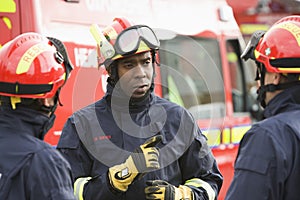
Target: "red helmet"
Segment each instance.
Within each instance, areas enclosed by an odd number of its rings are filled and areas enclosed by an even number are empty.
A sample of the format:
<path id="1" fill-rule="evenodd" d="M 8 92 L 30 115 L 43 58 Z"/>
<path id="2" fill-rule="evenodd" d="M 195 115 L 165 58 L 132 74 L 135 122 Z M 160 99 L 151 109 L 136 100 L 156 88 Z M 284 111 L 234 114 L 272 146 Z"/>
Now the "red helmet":
<path id="1" fill-rule="evenodd" d="M 275 23 L 266 33 L 262 34 L 260 39 L 257 44 L 253 53 L 254 53 L 255 60 L 264 64 L 268 72 L 285 73 L 300 73 L 300 16 L 289 16 L 283 18 Z"/>
<path id="2" fill-rule="evenodd" d="M 93 25 L 91 28 L 91 32 L 97 42 L 97 47 L 98 59 L 99 65 L 104 64 L 108 67 L 112 61 L 119 59 L 125 56 L 136 54 L 147 51 L 153 50 L 157 50 L 159 47 L 159 41 L 151 28 L 145 25 L 135 25 L 127 19 L 123 17 L 119 17 L 114 19 L 112 24 L 106 27 L 101 31 L 97 25 Z"/>
<path id="3" fill-rule="evenodd" d="M 0 51 L 0 95 L 5 96 L 12 96 L 24 98 L 46 98 L 53 97 L 57 91 L 65 82 L 67 78 L 67 70 L 64 65 L 64 58 L 58 51 L 52 42 L 45 37 L 37 33 L 33 33 L 25 33 L 20 35 L 4 45 Z"/>

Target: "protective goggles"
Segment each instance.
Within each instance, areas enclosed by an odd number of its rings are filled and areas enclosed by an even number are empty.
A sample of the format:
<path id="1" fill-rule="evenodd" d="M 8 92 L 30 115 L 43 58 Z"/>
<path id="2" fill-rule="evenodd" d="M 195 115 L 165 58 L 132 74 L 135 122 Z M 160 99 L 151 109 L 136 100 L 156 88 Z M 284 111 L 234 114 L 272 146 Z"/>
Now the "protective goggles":
<path id="1" fill-rule="evenodd" d="M 153 30 L 149 27 L 145 25 L 136 25 L 128 28 L 122 31 L 117 37 L 113 46 L 109 41 L 104 35 L 97 25 L 92 25 L 90 30 L 93 36 L 97 42 L 99 48 L 98 51 L 98 60 L 100 65 L 110 60 L 114 60 L 120 58 L 124 56 L 133 54 L 137 52 L 142 52 L 143 50 L 139 49 L 142 40 L 147 46 L 147 49 L 155 50 L 159 50 L 160 43 Z M 144 46 L 144 52 L 146 48 Z"/>
<path id="2" fill-rule="evenodd" d="M 260 40 L 263 36 L 265 33 L 265 31 L 257 31 L 255 32 L 254 32 L 250 39 L 250 40 L 247 45 L 244 51 L 241 56 L 241 58 L 245 60 L 246 62 L 249 58 L 255 60 L 256 60 L 254 53 L 256 47 Z"/>
<path id="3" fill-rule="evenodd" d="M 121 55 L 124 56 L 136 53 L 138 51 L 140 44 L 141 41 L 145 42 L 146 45 L 152 50 L 158 50 L 160 45 L 160 43 L 153 30 L 149 27 L 145 25 L 136 25 L 126 29 L 119 34 L 117 38 L 114 46 L 116 53 Z"/>

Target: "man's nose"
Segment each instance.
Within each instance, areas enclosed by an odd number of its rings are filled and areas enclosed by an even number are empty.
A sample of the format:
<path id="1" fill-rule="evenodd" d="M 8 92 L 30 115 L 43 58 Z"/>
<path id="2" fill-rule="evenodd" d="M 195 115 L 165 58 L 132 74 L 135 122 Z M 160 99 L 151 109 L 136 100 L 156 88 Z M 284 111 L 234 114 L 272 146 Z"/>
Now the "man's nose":
<path id="1" fill-rule="evenodd" d="M 137 78 L 141 78 L 146 77 L 146 74 L 145 69 L 141 64 L 137 64 L 139 65 L 135 68 L 135 72 L 133 73 L 135 73 L 135 77 Z"/>

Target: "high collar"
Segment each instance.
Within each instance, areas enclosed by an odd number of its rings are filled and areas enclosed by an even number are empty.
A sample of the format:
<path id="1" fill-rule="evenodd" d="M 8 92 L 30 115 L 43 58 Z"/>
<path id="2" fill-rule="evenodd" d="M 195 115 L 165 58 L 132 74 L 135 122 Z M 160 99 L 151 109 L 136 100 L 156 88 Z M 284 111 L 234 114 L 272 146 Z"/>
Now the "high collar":
<path id="1" fill-rule="evenodd" d="M 267 118 L 283 112 L 295 110 L 300 108 L 300 87 L 298 86 L 293 86 L 295 87 L 288 88 L 284 90 L 273 98 L 270 101 L 266 107 L 264 111 L 264 116 Z"/>
<path id="2" fill-rule="evenodd" d="M 131 113 L 138 112 L 139 112 L 147 108 L 149 108 L 152 97 L 151 92 L 153 90 L 149 90 L 146 95 L 145 95 L 141 98 L 130 98 L 125 94 L 121 88 L 116 86 L 114 87 L 110 84 L 108 82 L 107 87 L 107 91 L 105 97 L 106 101 L 107 101 L 109 106 L 114 110 L 124 112 L 128 112 L 128 109 Z"/>
<path id="3" fill-rule="evenodd" d="M 44 135 L 43 131 L 45 123 L 47 123 L 49 119 L 47 116 L 37 111 L 30 109 L 22 107 L 18 107 L 20 108 L 14 110 L 7 106 L 1 106 L 0 109 L 0 126 L 9 130 L 15 130 L 15 132 L 24 134 L 28 134 L 34 137 L 36 137 L 41 139 L 45 136 Z"/>

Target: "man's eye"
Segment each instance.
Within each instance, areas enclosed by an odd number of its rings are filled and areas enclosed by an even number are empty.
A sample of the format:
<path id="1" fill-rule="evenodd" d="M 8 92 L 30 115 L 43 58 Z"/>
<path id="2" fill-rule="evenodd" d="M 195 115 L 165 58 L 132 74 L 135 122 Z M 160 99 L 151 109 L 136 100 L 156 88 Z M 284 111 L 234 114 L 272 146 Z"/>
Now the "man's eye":
<path id="1" fill-rule="evenodd" d="M 133 68 L 133 65 L 129 63 L 127 65 L 126 63 L 123 67 L 128 69 Z"/>
<path id="2" fill-rule="evenodd" d="M 150 64 L 151 63 L 150 60 L 147 60 L 143 63 L 146 64 Z"/>

